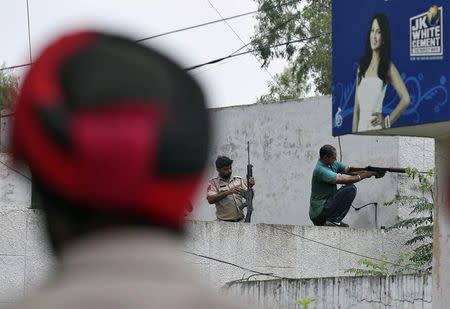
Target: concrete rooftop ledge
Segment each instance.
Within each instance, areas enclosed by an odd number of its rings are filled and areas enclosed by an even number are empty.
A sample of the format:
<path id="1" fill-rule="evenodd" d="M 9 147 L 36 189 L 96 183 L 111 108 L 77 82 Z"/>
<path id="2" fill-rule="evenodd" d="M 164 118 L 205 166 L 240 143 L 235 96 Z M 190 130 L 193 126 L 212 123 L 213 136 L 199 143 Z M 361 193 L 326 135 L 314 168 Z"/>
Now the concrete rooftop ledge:
<path id="1" fill-rule="evenodd" d="M 282 278 L 311 278 L 345 276 L 345 269 L 357 266 L 357 261 L 364 256 L 379 258 L 383 253 L 392 261 L 404 250 L 403 244 L 405 236 L 398 232 L 388 233 L 383 230 L 369 230 L 346 228 L 288 225 L 233 223 L 213 221 L 191 221 L 187 223 L 189 232 L 184 244 L 187 262 L 191 264 L 201 277 L 213 286 L 219 288 L 230 282 L 248 278 L 255 280 Z M 27 294 L 51 272 L 53 266 L 48 245 L 43 236 L 43 225 L 39 210 L 9 208 L 0 210 L 0 226 L 3 232 L 0 241 L 0 259 L 2 278 L 0 282 L 0 302 L 9 302 L 15 297 Z"/>
<path id="2" fill-rule="evenodd" d="M 392 232 L 376 229 L 363 229 L 285 225 L 233 223 L 214 221 L 191 221 L 188 225 L 190 233 L 186 243 L 186 250 L 194 254 L 190 260 L 205 279 L 217 286 L 222 286 L 229 282 L 250 277 L 255 279 L 294 278 L 314 278 L 348 276 L 347 269 L 358 266 L 357 261 L 364 257 L 380 258 L 383 254 L 391 261 L 395 261 L 399 254 L 407 249 L 404 245 L 406 234 L 398 231 Z M 256 272 L 272 274 L 269 276 L 260 275 Z"/>

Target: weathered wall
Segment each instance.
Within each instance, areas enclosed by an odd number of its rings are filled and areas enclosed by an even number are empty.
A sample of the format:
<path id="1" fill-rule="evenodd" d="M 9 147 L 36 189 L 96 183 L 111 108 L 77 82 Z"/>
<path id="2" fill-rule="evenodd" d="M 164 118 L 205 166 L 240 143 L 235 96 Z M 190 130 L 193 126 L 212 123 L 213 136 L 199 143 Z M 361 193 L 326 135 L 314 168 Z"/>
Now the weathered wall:
<path id="1" fill-rule="evenodd" d="M 435 198 L 436 202 L 433 244 L 433 298 L 435 302 L 434 308 L 449 308 L 450 298 L 449 289 L 450 291 L 450 263 L 449 259 L 450 245 L 449 239 L 450 239 L 450 163 L 450 137 L 447 136 L 436 139 L 436 167 L 439 172 L 437 176 L 437 181 L 435 191 Z"/>
<path id="2" fill-rule="evenodd" d="M 213 286 L 220 288 L 229 282 L 249 277 L 260 279 L 273 279 L 273 276 L 255 275 L 255 272 L 268 273 L 278 277 L 303 278 L 341 276 L 347 275 L 346 269 L 357 266 L 357 261 L 364 256 L 379 258 L 383 253 L 392 261 L 406 248 L 402 245 L 405 235 L 398 233 L 387 233 L 382 230 L 372 230 L 306 226 L 254 224 L 194 221 L 188 224 L 189 233 L 185 241 L 186 261 L 199 275 Z M 48 245 L 43 236 L 43 224 L 38 211 L 26 209 L 0 210 L 0 227 L 3 232 L 0 241 L 0 302 L 10 302 L 13 298 L 27 293 L 49 275 L 53 261 L 49 253 Z"/>
<path id="3" fill-rule="evenodd" d="M 364 257 L 380 258 L 382 254 L 386 255 L 389 261 L 395 261 L 400 253 L 407 249 L 403 245 L 406 235 L 397 231 L 390 233 L 377 229 L 361 229 L 286 225 L 251 224 L 220 222 L 208 222 L 194 221 L 189 224 L 191 233 L 186 242 L 186 250 L 191 253 L 197 254 L 189 259 L 202 276 L 214 286 L 222 286 L 226 283 L 251 276 L 260 279 L 264 278 L 273 279 L 269 276 L 255 276 L 254 271 L 273 274 L 280 277 L 303 278 L 345 276 L 347 269 L 358 266 L 357 261 Z M 226 262 L 235 263 L 234 267 Z"/>
<path id="4" fill-rule="evenodd" d="M 207 178 L 215 177 L 214 159 L 221 154 L 229 156 L 234 160 L 234 174 L 245 176 L 247 159 L 246 149 L 247 141 L 251 143 L 251 158 L 257 183 L 253 221 L 266 223 L 311 225 L 308 215 L 311 174 L 318 157 L 318 150 L 326 142 L 338 147 L 338 139 L 331 136 L 331 99 L 327 97 L 318 97 L 299 101 L 269 104 L 258 104 L 215 109 L 211 110 L 214 126 L 214 140 L 204 181 L 205 186 L 200 189 L 194 203 L 197 207 L 191 218 L 202 220 L 215 220 L 215 207 L 206 203 L 205 195 Z M 434 143 L 432 139 L 389 137 L 350 136 L 340 137 L 343 162 L 355 166 L 377 165 L 386 166 L 415 166 L 422 170 L 433 166 Z M 358 192 L 354 205 L 358 206 L 371 202 L 378 202 L 378 227 L 391 225 L 397 221 L 397 216 L 406 217 L 408 213 L 405 209 L 399 213 L 396 207 L 382 207 L 383 202 L 390 200 L 399 192 L 405 192 L 409 189 L 408 181 L 400 175 L 388 174 L 382 179 L 370 179 L 357 184 Z M 354 228 L 375 228 L 375 210 L 373 205 L 357 212 L 351 209 L 346 219 Z M 2 199 L 12 186 L 18 185 L 17 195 L 2 201 L 11 204 L 28 206 L 30 195 L 20 189 L 20 175 L 1 180 L 0 186 L 9 188 L 1 191 Z M 10 117 L 1 118 L 0 135 L 0 148 L 6 148 Z M 8 159 L 3 154 L 1 158 Z"/>
<path id="5" fill-rule="evenodd" d="M 318 150 L 324 144 L 329 143 L 338 148 L 338 139 L 331 136 L 331 97 L 318 97 L 300 101 L 270 104 L 261 104 L 214 109 L 212 111 L 216 135 L 208 164 L 209 168 L 205 178 L 205 186 L 200 192 L 195 202 L 198 206 L 193 218 L 203 220 L 214 220 L 214 205 L 208 205 L 205 198 L 206 184 L 207 179 L 216 176 L 214 161 L 217 155 L 226 155 L 234 159 L 234 174 L 245 176 L 247 160 L 246 145 L 250 141 L 252 163 L 256 180 L 256 194 L 254 202 L 255 208 L 253 220 L 257 222 L 269 223 L 311 225 L 308 215 L 311 174 L 318 158 Z M 408 143 L 400 141 L 400 137 L 386 137 L 354 136 L 348 135 L 340 138 L 343 162 L 355 166 L 365 166 L 369 164 L 377 166 L 401 166 L 405 163 L 416 163 L 418 157 L 424 163 L 424 148 L 432 158 L 432 144 L 424 142 L 425 139 L 409 138 Z M 371 202 L 378 202 L 378 226 L 388 226 L 397 221 L 398 212 L 395 207 L 382 207 L 383 202 L 391 200 L 399 190 L 398 183 L 399 175 L 388 174 L 382 179 L 370 179 L 357 184 L 358 192 L 354 205 L 358 206 Z M 346 219 L 352 226 L 362 228 L 375 228 L 375 211 L 373 205 L 357 212 L 352 209 Z M 414 157 L 413 161 L 407 160 Z"/>
<path id="6" fill-rule="evenodd" d="M 22 296 L 32 290 L 48 276 L 52 267 L 52 260 L 47 243 L 42 236 L 43 230 L 42 221 L 38 211 L 27 209 L 7 209 L 1 208 L 0 213 L 0 228 L 2 232 L 2 236 L 0 239 L 0 304 L 10 302 L 16 298 Z"/>
<path id="7" fill-rule="evenodd" d="M 5 150 L 7 147 L 9 143 L 9 135 L 8 137 L 9 130 L 11 123 L 11 118 L 9 115 L 13 114 L 10 110 L 2 109 L 4 110 L 0 110 L 0 152 Z"/>
<path id="8" fill-rule="evenodd" d="M 31 201 L 31 184 L 29 172 L 25 169 L 15 165 L 7 154 L 0 152 L 0 161 L 4 164 L 0 164 L 0 228 L 2 237 L 0 239 L 0 303 L 9 302 L 14 298 L 22 295 L 39 283 L 51 267 L 52 260 L 49 256 L 49 252 L 47 244 L 43 237 L 42 221 L 37 211 L 29 209 Z M 17 171 L 9 169 L 5 164 Z"/>
<path id="9" fill-rule="evenodd" d="M 417 168 L 420 171 L 427 171 L 435 167 L 435 160 L 434 156 L 435 152 L 435 146 L 434 139 L 430 138 L 399 137 L 399 166 L 408 166 Z M 398 186 L 399 194 L 406 195 L 411 195 L 422 196 L 419 183 L 417 180 L 413 181 L 405 175 L 399 175 L 398 180 Z M 400 206 L 398 215 L 400 219 L 406 219 L 411 217 L 411 208 Z M 427 198 L 431 200 L 430 194 L 426 194 Z M 421 217 L 421 214 L 416 215 Z"/>
<path id="10" fill-rule="evenodd" d="M 295 302 L 305 297 L 317 299 L 308 307 L 317 309 L 354 308 L 362 309 L 395 308 L 431 308 L 431 297 L 432 286 L 431 275 L 402 275 L 404 276 L 381 277 L 345 277 L 312 279 L 290 280 L 251 281 L 235 283 L 224 289 L 225 294 L 243 296 L 250 303 L 257 303 L 259 308 L 278 308 L 283 309 L 302 308 Z"/>
<path id="11" fill-rule="evenodd" d="M 209 162 L 209 168 L 205 177 L 205 188 L 201 189 L 197 200 L 198 208 L 193 217 L 205 220 L 214 220 L 214 207 L 205 203 L 206 178 L 215 176 L 213 161 L 218 154 L 225 154 L 235 159 L 235 174 L 245 175 L 246 161 L 246 141 L 250 140 L 252 161 L 255 167 L 256 189 L 254 222 L 289 224 L 279 227 L 290 233 L 280 231 L 275 225 L 210 222 L 191 222 L 192 233 L 186 246 L 190 252 L 220 259 L 263 272 L 269 272 L 288 277 L 318 277 L 343 276 L 345 269 L 355 266 L 359 256 L 330 248 L 291 234 L 292 233 L 368 256 L 377 257 L 385 253 L 393 260 L 403 250 L 402 243 L 404 236 L 398 233 L 388 234 L 381 230 L 368 230 L 321 228 L 309 226 L 292 226 L 291 224 L 310 225 L 308 217 L 310 179 L 320 146 L 329 142 L 337 147 L 338 143 L 330 134 L 331 101 L 327 97 L 277 104 L 242 106 L 212 110 L 216 129 L 216 136 Z M 37 212 L 29 209 L 31 198 L 31 183 L 26 169 L 15 167 L 24 177 L 0 163 L 0 227 L 2 231 L 0 242 L 0 303 L 9 301 L 12 295 L 22 295 L 37 283 L 52 266 L 46 243 L 41 237 L 42 223 Z M 433 145 L 427 139 L 407 139 L 403 141 L 397 137 L 343 136 L 341 140 L 343 161 L 353 165 L 408 165 L 409 160 L 414 160 L 427 166 Z M 203 257 L 192 256 L 188 259 L 208 281 L 217 286 L 253 274 L 248 271 Z M 396 175 L 388 175 L 382 179 L 371 179 L 358 184 L 358 194 L 355 205 L 373 201 L 383 202 L 390 199 L 402 188 L 397 185 L 402 178 Z M 369 207 L 357 212 L 351 209 L 347 220 L 353 227 L 374 228 L 374 209 Z M 389 225 L 397 221 L 398 211 L 395 207 L 387 208 L 379 205 L 379 225 Z M 0 161 L 8 165 L 13 165 L 8 155 L 0 152 Z M 1 130 L 4 137 L 7 126 L 2 117 Z"/>
<path id="12" fill-rule="evenodd" d="M 4 210 L 13 209 L 25 209 L 29 207 L 31 202 L 31 182 L 29 178 L 30 176 L 29 172 L 24 168 L 16 166 L 11 158 L 8 154 L 0 152 L 0 209 Z"/>

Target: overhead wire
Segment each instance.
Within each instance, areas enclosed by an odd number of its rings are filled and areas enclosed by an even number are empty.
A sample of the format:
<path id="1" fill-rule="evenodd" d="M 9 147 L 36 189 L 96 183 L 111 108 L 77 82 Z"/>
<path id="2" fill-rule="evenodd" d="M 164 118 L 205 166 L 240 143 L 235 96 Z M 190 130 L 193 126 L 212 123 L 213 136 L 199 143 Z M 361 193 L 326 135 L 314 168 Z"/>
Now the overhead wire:
<path id="1" fill-rule="evenodd" d="M 136 43 L 142 42 L 147 40 L 154 39 L 159 37 L 168 35 L 180 32 L 197 28 L 217 23 L 222 22 L 226 22 L 226 21 L 242 17 L 254 14 L 262 11 L 262 8 L 259 8 L 256 10 L 228 17 L 223 18 L 221 15 L 221 19 L 214 20 L 212 21 L 199 24 L 182 28 L 169 31 L 137 40 Z M 296 3 L 298 3 L 302 0 L 294 0 L 292 1 L 288 1 L 284 3 L 277 5 L 277 7 L 281 7 Z"/>
<path id="2" fill-rule="evenodd" d="M 293 20 L 294 19 L 299 17 L 300 16 L 300 12 L 298 12 L 298 13 L 291 16 L 291 17 L 284 21 L 274 27 L 271 31 L 277 30 Z M 252 41 L 242 46 L 230 54 L 233 55 L 237 53 L 241 50 L 245 48 L 254 42 L 254 40 L 252 40 Z M 266 32 L 261 35 L 263 36 L 267 35 L 269 31 Z"/>
<path id="3" fill-rule="evenodd" d="M 240 36 L 234 29 L 230 24 L 228 21 L 224 21 L 226 24 L 240 41 L 246 46 L 248 45 L 248 44 L 244 42 L 244 41 Z M 208 2 L 221 18 L 223 19 L 223 17 L 219 10 L 216 8 L 210 0 L 208 0 Z M 264 69 L 270 77 L 275 84 L 278 84 L 274 77 L 269 71 L 266 66 Z M 257 60 L 259 64 L 263 67 L 263 63 L 252 53 L 253 57 Z"/>
<path id="4" fill-rule="evenodd" d="M 207 22 L 195 25 L 173 30 L 155 35 L 136 40 L 135 42 L 138 43 L 148 40 L 154 39 L 160 37 L 165 36 L 176 33 L 202 27 L 213 24 L 230 20 L 254 14 L 261 11 L 263 9 L 259 8 L 260 9 L 256 10 L 236 15 Z M 28 63 L 16 65 L 0 68 L 0 71 L 9 70 L 28 66 L 32 64 L 32 60 Z M 289 1 L 278 5 L 277 7 L 281 7 L 295 3 L 298 3 L 302 0 L 292 0 L 294 1 Z M 31 40 L 29 40 L 30 51 L 31 49 Z M 28 1 L 27 3 L 27 12 L 28 10 Z M 245 47 L 242 47 L 240 50 Z M 31 53 L 30 58 L 31 60 Z M 251 43 L 247 44 L 248 45 Z"/>
<path id="5" fill-rule="evenodd" d="M 154 39 L 160 37 L 176 33 L 201 27 L 221 22 L 226 22 L 226 21 L 254 14 L 258 12 L 259 12 L 259 10 L 255 10 L 255 11 L 248 12 L 228 17 L 212 21 L 199 24 L 182 28 L 166 32 L 151 36 L 140 39 L 134 42 L 139 43 L 148 40 Z"/>
<path id="6" fill-rule="evenodd" d="M 257 51 L 257 49 L 247 51 L 238 53 L 231 54 L 227 56 L 208 61 L 208 62 L 203 63 L 189 67 L 185 68 L 185 71 L 188 71 L 196 69 L 203 66 L 212 64 L 220 62 L 227 59 L 247 54 L 252 53 Z M 286 42 L 275 44 L 268 48 L 272 48 L 290 44 L 302 42 L 318 38 L 326 34 L 320 34 L 318 35 L 317 35 L 301 39 L 288 41 Z"/>

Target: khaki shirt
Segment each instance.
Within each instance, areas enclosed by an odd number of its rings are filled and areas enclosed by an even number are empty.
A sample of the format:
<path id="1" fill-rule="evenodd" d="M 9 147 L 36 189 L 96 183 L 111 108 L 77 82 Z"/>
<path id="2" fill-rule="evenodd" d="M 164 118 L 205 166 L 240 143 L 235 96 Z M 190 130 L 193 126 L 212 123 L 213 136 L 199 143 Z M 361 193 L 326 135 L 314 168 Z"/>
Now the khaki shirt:
<path id="1" fill-rule="evenodd" d="M 244 217 L 243 211 L 240 208 L 244 202 L 243 197 L 238 194 L 232 194 L 225 197 L 221 200 L 215 203 L 216 209 L 216 215 L 217 219 L 221 220 L 232 221 L 238 221 L 243 219 Z M 242 178 L 238 176 L 233 176 L 227 180 L 217 177 L 209 180 L 207 192 L 207 196 L 211 196 L 228 190 L 231 188 L 237 187 L 242 189 L 247 190 L 246 182 Z"/>

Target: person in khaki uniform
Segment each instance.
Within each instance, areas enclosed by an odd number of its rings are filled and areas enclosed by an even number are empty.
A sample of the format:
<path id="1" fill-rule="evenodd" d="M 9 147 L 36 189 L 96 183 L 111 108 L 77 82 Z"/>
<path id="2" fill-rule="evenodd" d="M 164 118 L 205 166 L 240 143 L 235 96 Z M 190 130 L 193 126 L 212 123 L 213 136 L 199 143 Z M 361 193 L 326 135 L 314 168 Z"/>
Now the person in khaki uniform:
<path id="1" fill-rule="evenodd" d="M 244 180 L 238 176 L 232 176 L 232 166 L 233 160 L 225 156 L 220 156 L 215 160 L 215 165 L 219 175 L 215 178 L 209 180 L 207 191 L 207 201 L 211 204 L 215 204 L 216 208 L 216 216 L 218 220 L 225 221 L 238 222 L 244 219 L 243 208 L 246 206 L 242 194 L 247 188 L 246 180 Z M 251 189 L 255 183 L 253 176 L 248 183 Z"/>
<path id="2" fill-rule="evenodd" d="M 152 308 L 177 309 L 244 308 L 231 299 L 220 296 L 197 278 L 191 270 L 181 246 L 184 230 L 184 216 L 190 200 L 198 188 L 205 167 L 210 139 L 204 132 L 208 132 L 210 121 L 203 94 L 197 82 L 178 65 L 152 49 L 124 37 L 96 32 L 80 32 L 65 36 L 54 42 L 35 60 L 26 76 L 18 99 L 11 142 L 14 159 L 28 164 L 42 201 L 42 211 L 50 244 L 58 262 L 53 278 L 40 290 L 7 308 L 51 309 L 56 308 L 131 309 Z"/>

